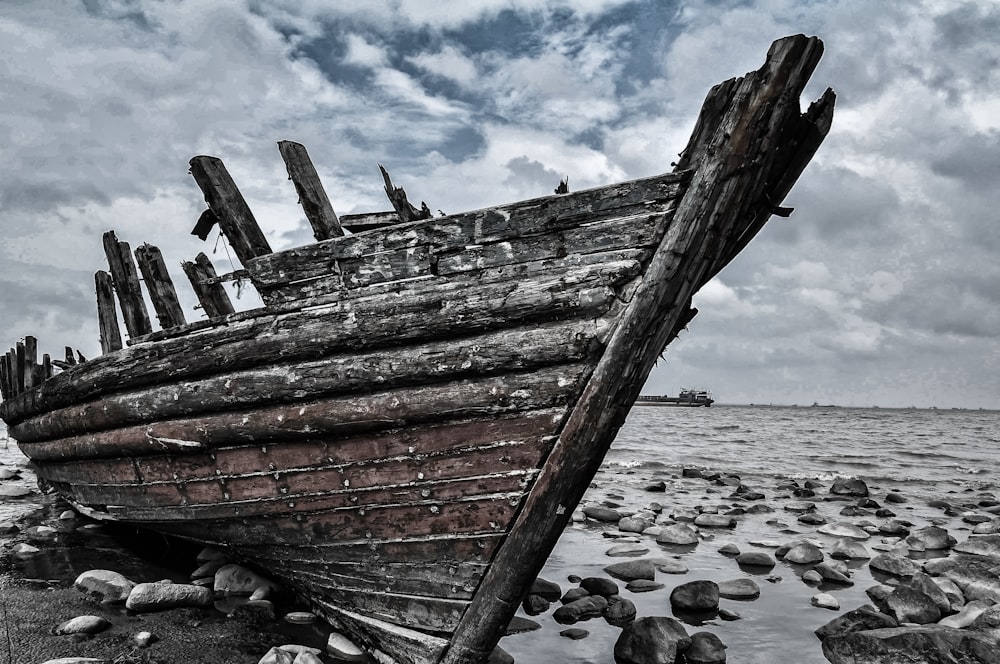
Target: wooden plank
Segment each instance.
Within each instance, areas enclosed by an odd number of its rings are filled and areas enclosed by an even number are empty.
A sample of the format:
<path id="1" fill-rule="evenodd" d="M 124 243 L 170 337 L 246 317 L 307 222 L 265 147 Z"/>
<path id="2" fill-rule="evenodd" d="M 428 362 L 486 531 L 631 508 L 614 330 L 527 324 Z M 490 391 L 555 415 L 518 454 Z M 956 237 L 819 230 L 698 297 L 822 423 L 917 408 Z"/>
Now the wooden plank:
<path id="1" fill-rule="evenodd" d="M 286 165 L 289 178 L 293 183 L 299 196 L 299 201 L 313 230 L 315 238 L 319 241 L 344 235 L 341 225 L 320 180 L 317 172 L 304 146 L 293 141 L 280 141 L 277 146 Z"/>
<path id="2" fill-rule="evenodd" d="M 140 286 L 136 269 L 128 242 L 118 241 L 114 231 L 107 231 L 102 238 L 114 286 L 120 304 L 125 325 L 129 335 L 135 337 L 150 333 L 152 329 Z"/>
<path id="3" fill-rule="evenodd" d="M 14 355 L 15 367 L 15 391 L 19 394 L 24 393 L 28 387 L 27 382 L 27 376 L 25 371 L 26 363 L 26 346 L 24 341 L 18 341 L 15 345 Z"/>
<path id="4" fill-rule="evenodd" d="M 518 203 L 404 224 L 380 233 L 360 233 L 266 255 L 253 260 L 245 266 L 254 274 L 255 284 L 265 287 L 321 276 L 328 271 L 328 266 L 334 261 L 427 245 L 435 252 L 461 249 L 467 246 L 507 241 L 515 238 L 547 234 L 602 220 L 625 216 L 660 213 L 673 207 L 671 203 L 685 188 L 690 175 L 681 173 L 664 175 L 558 196 L 550 196 Z"/>
<path id="5" fill-rule="evenodd" d="M 95 273 L 95 282 L 97 299 L 101 349 L 103 354 L 107 354 L 119 350 L 123 347 L 117 314 L 112 278 L 110 274 L 102 270 Z"/>
<path id="6" fill-rule="evenodd" d="M 399 215 L 394 211 L 373 212 L 345 215 L 340 217 L 341 227 L 355 233 L 382 228 L 400 223 Z"/>
<path id="7" fill-rule="evenodd" d="M 692 163 L 697 166 L 693 181 L 679 206 L 673 222 L 614 333 L 606 351 L 582 393 L 511 532 L 497 554 L 443 659 L 443 664 L 459 664 L 486 659 L 570 518 L 571 509 L 582 497 L 657 358 L 685 320 L 691 297 L 714 267 L 720 247 L 716 239 L 739 235 L 756 221 L 752 212 L 771 178 L 770 167 L 780 150 L 781 128 L 790 116 L 799 116 L 798 99 L 823 50 L 819 40 L 798 35 L 774 42 L 764 67 L 740 80 L 718 128 Z M 525 551 L 539 552 L 529 560 L 523 555 Z M 663 312 L 663 316 L 649 316 L 650 312 Z"/>
<path id="8" fill-rule="evenodd" d="M 29 335 L 24 338 L 23 349 L 24 347 L 24 355 L 22 363 L 23 379 L 23 386 L 25 390 L 31 390 L 41 383 L 37 379 L 37 341 L 35 337 Z"/>
<path id="9" fill-rule="evenodd" d="M 136 259 L 159 322 L 161 327 L 165 329 L 185 324 L 185 318 L 174 286 L 161 253 L 158 247 L 146 243 L 136 249 L 135 254 Z"/>
<path id="10" fill-rule="evenodd" d="M 601 317 L 620 302 L 615 286 L 624 284 L 637 276 L 641 266 L 633 260 L 612 265 L 583 266 L 508 283 L 487 284 L 457 280 L 436 288 L 416 288 L 331 304 L 284 315 L 262 315 L 190 335 L 167 339 L 153 346 L 137 345 L 110 356 L 95 358 L 77 370 L 59 375 L 30 402 L 10 402 L 0 406 L 0 413 L 9 424 L 16 424 L 30 413 L 47 411 L 110 391 L 133 389 L 152 382 L 159 383 L 266 364 L 275 360 L 290 361 L 324 356 L 347 349 L 359 351 L 429 339 L 451 338 L 526 323 Z"/>
<path id="11" fill-rule="evenodd" d="M 14 394 L 10 378 L 10 357 L 8 353 L 0 357 L 0 395 L 4 400 L 13 398 Z"/>
<path id="12" fill-rule="evenodd" d="M 405 653 L 406 664 L 439 664 L 443 653 L 447 647 L 448 641 L 442 638 L 404 627 L 397 624 L 378 620 L 346 609 L 337 603 L 326 602 L 319 598 L 313 601 L 332 624 L 344 624 L 353 637 L 360 640 L 366 651 L 372 653 L 378 661 L 394 663 L 401 653 Z"/>
<path id="13" fill-rule="evenodd" d="M 182 267 L 192 286 L 206 316 L 210 319 L 234 313 L 235 309 L 224 287 L 217 279 L 217 273 L 209 258 L 203 253 L 199 253 L 193 262 L 183 262 Z"/>
<path id="14" fill-rule="evenodd" d="M 41 371 L 42 383 L 52 377 L 53 369 L 50 355 L 46 353 L 43 356 L 42 362 L 40 366 Z"/>
<path id="15" fill-rule="evenodd" d="M 196 156 L 190 160 L 191 173 L 204 194 L 206 202 L 218 219 L 220 226 L 241 263 L 245 266 L 251 259 L 271 252 L 271 248 L 241 193 L 220 159 L 210 156 Z"/>

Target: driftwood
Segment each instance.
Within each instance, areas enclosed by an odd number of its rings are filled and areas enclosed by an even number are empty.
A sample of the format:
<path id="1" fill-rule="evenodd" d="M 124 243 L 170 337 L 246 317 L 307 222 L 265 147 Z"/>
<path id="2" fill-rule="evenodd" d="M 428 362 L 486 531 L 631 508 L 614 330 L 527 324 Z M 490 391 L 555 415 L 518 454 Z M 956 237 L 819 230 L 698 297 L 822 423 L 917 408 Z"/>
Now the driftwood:
<path id="1" fill-rule="evenodd" d="M 427 219 L 431 217 L 431 213 L 426 203 L 422 203 L 422 207 L 419 209 L 415 208 L 407 199 L 406 194 L 402 187 L 398 187 L 394 186 L 386 169 L 381 164 L 377 164 L 382 175 L 385 185 L 385 191 L 396 212 L 398 217 L 401 222 L 408 222 L 418 220 Z"/>
<path id="2" fill-rule="evenodd" d="M 112 278 L 110 274 L 104 271 L 97 271 L 95 275 L 95 284 L 97 296 L 101 349 L 104 354 L 119 350 L 123 347 L 121 335 L 118 322 Z M 69 355 L 71 359 L 76 360 Z"/>
<path id="3" fill-rule="evenodd" d="M 172 281 L 168 272 L 160 250 L 156 247 L 147 243 L 137 248 L 135 254 L 138 265 L 161 327 L 166 328 L 182 325 L 186 322 Z"/>
<path id="4" fill-rule="evenodd" d="M 234 313 L 235 309 L 225 289 L 217 279 L 217 273 L 209 258 L 203 253 L 199 253 L 194 262 L 183 262 L 182 267 L 192 286 L 206 316 L 211 319 Z"/>
<path id="5" fill-rule="evenodd" d="M 141 290 L 136 269 L 128 242 L 119 242 L 113 230 L 103 235 L 104 248 L 109 264 L 114 287 L 117 294 L 126 328 L 131 337 L 137 337 L 150 333 L 152 329 Z"/>
<path id="6" fill-rule="evenodd" d="M 278 146 L 288 172 L 289 178 L 293 183 L 299 196 L 299 201 L 313 229 L 316 240 L 322 240 L 344 235 L 343 230 L 326 193 L 319 179 L 318 174 L 304 146 L 293 141 L 280 141 Z"/>
<path id="7" fill-rule="evenodd" d="M 208 156 L 197 156 L 190 160 L 190 172 L 204 194 L 205 199 L 241 263 L 246 264 L 251 258 L 272 252 L 270 247 L 250 209 L 235 183 L 220 159 Z"/>

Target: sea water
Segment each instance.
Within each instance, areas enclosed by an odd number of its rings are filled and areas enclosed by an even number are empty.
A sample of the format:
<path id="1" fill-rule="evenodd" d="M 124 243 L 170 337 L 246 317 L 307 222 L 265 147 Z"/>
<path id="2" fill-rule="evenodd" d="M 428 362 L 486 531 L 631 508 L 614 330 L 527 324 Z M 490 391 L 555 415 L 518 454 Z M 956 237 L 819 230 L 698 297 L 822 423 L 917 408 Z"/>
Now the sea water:
<path id="1" fill-rule="evenodd" d="M 817 512 L 830 521 L 884 523 L 884 518 L 840 516 L 840 510 L 856 501 L 823 501 L 835 477 L 859 477 L 869 485 L 873 498 L 916 528 L 938 524 L 962 542 L 973 526 L 927 503 L 938 499 L 965 506 L 988 500 L 997 493 L 1000 428 L 1000 411 L 722 406 L 707 408 L 637 406 L 632 409 L 584 500 L 636 510 L 659 501 L 666 516 L 676 508 L 696 509 L 716 506 L 721 510 L 754 504 L 733 499 L 732 488 L 681 476 L 686 467 L 737 475 L 744 484 L 762 492 L 772 513 L 741 516 L 735 529 L 701 528 L 703 541 L 688 547 L 661 546 L 651 537 L 638 536 L 651 550 L 645 557 L 669 557 L 687 566 L 688 573 L 675 575 L 657 572 L 656 579 L 665 588 L 647 593 L 631 593 L 620 580 L 621 594 L 635 603 L 638 616 L 681 617 L 689 634 L 711 630 L 726 644 L 729 664 L 768 664 L 781 661 L 814 664 L 827 662 L 813 631 L 844 612 L 870 602 L 864 590 L 887 579 L 871 572 L 865 560 L 850 561 L 854 586 L 809 586 L 800 577 L 809 567 L 780 562 L 770 571 L 745 571 L 718 549 L 732 542 L 741 550 L 773 551 L 750 542 L 782 542 L 805 536 L 817 541 L 829 552 L 837 540 L 797 521 L 797 515 L 782 508 L 793 499 L 779 487 L 793 481 L 819 480 L 826 488 L 816 490 Z M 542 628 L 504 638 L 500 644 L 520 662 L 613 663 L 614 644 L 622 631 L 597 618 L 572 625 L 590 633 L 578 642 L 558 635 L 569 626 L 555 623 L 551 611 L 532 617 Z M 566 590 L 575 585 L 567 577 L 607 576 L 604 567 L 630 558 L 611 558 L 605 554 L 615 543 L 616 526 L 588 521 L 567 527 L 541 574 Z M 700 579 L 719 581 L 748 577 L 761 586 L 760 598 L 750 601 L 721 600 L 720 605 L 742 616 L 732 622 L 713 617 L 698 622 L 672 612 L 668 594 L 676 585 Z M 812 606 L 811 597 L 821 591 L 834 595 L 842 608 L 837 612 Z M 876 555 L 876 546 L 894 541 L 876 534 L 864 544 Z M 907 501 L 901 505 L 883 503 L 886 492 L 897 491 Z M 645 489 L 663 480 L 667 491 L 655 494 Z"/>

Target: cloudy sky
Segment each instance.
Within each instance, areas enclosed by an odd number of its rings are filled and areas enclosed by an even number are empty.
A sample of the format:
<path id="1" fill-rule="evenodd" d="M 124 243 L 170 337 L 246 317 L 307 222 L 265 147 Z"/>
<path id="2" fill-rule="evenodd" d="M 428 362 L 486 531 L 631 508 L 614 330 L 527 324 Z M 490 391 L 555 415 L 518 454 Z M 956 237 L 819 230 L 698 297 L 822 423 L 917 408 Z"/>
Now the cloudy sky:
<path id="1" fill-rule="evenodd" d="M 656 394 L 693 386 L 710 388 L 722 402 L 1000 408 L 1000 40 L 1000 4 L 938 0 L 873 3 L 862 0 L 716 0 L 701 2 L 646 0 L 402 0 L 331 3 L 314 0 L 67 1 L 5 0 L 0 5 L 0 230 L 0 336 L 8 346 L 28 333 L 39 338 L 40 350 L 59 355 L 68 343 L 91 355 L 99 353 L 92 273 L 105 266 L 100 235 L 111 228 L 134 247 L 148 240 L 162 249 L 178 283 L 185 281 L 178 264 L 205 250 L 221 269 L 229 267 L 224 247 L 188 235 L 204 205 L 186 164 L 197 153 L 223 158 L 276 249 L 303 243 L 310 237 L 274 143 L 292 139 L 308 146 L 338 214 L 387 209 L 376 164 L 382 162 L 413 198 L 449 213 L 547 194 L 567 174 L 573 190 L 664 172 L 683 147 L 705 94 L 713 84 L 760 66 L 771 40 L 798 32 L 822 37 L 827 49 L 802 106 L 831 85 L 839 95 L 832 133 L 784 204 L 797 208 L 791 219 L 775 218 L 742 256 L 695 298 L 701 313 L 655 369 L 645 391 Z M 185 294 L 189 321 L 199 317 Z"/>

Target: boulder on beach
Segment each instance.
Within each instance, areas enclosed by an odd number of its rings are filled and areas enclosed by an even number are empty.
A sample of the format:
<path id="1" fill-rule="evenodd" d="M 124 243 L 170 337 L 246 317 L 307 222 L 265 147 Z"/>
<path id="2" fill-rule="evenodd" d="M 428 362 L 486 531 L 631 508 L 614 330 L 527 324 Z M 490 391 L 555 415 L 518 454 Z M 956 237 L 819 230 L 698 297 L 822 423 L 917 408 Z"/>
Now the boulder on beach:
<path id="1" fill-rule="evenodd" d="M 739 554 L 735 559 L 740 567 L 747 567 L 765 569 L 772 569 L 776 564 L 776 560 L 771 554 L 761 551 L 747 551 Z"/>
<path id="2" fill-rule="evenodd" d="M 903 585 L 896 588 L 886 599 L 887 613 L 900 623 L 928 624 L 937 622 L 942 617 L 940 609 L 931 598 L 924 593 L 910 586 Z"/>
<path id="3" fill-rule="evenodd" d="M 843 635 L 853 632 L 884 628 L 897 627 L 898 623 L 891 617 L 877 610 L 870 605 L 863 605 L 858 608 L 847 612 L 825 624 L 813 632 L 821 641 L 833 635 Z"/>
<path id="4" fill-rule="evenodd" d="M 799 564 L 814 564 L 824 560 L 824 553 L 815 545 L 810 542 L 802 541 L 791 547 L 788 551 L 784 553 L 783 560 L 790 563 Z"/>
<path id="5" fill-rule="evenodd" d="M 651 580 L 655 580 L 655 568 L 653 562 L 648 559 L 642 559 L 623 562 L 610 565 L 604 568 L 605 572 L 615 578 L 628 582 L 640 579 Z"/>
<path id="6" fill-rule="evenodd" d="M 685 661 L 689 664 L 726 664 L 726 645 L 713 632 L 702 631 L 691 635 L 691 644 L 684 652 Z"/>
<path id="7" fill-rule="evenodd" d="M 613 580 L 602 577 L 588 577 L 580 580 L 580 587 L 590 594 L 608 597 L 619 593 L 619 587 Z"/>
<path id="8" fill-rule="evenodd" d="M 599 595 L 590 595 L 592 596 L 583 597 L 560 607 L 553 612 L 553 619 L 560 624 L 572 624 L 584 620 L 588 620 L 595 617 L 601 616 L 608 606 L 607 599 Z"/>
<path id="9" fill-rule="evenodd" d="M 678 653 L 684 651 L 691 645 L 691 640 L 682 624 L 673 618 L 660 616 L 643 617 L 634 621 L 624 628 L 614 646 L 614 659 L 619 664 L 675 664 Z"/>
<path id="10" fill-rule="evenodd" d="M 848 496 L 865 497 L 869 495 L 869 491 L 865 482 L 858 478 L 851 478 L 838 477 L 834 481 L 829 490 L 830 494 Z"/>
<path id="11" fill-rule="evenodd" d="M 608 549 L 605 553 L 608 557 L 629 557 L 642 556 L 650 551 L 649 547 L 638 543 L 626 543 L 617 545 Z"/>
<path id="12" fill-rule="evenodd" d="M 953 550 L 957 552 L 981 556 L 986 556 L 994 558 L 1000 558 L 1000 535 L 971 535 L 963 542 L 959 543 L 954 546 Z"/>
<path id="13" fill-rule="evenodd" d="M 687 566 L 677 560 L 669 558 L 653 558 L 649 561 L 653 563 L 655 570 L 667 574 L 685 574 L 689 571 Z"/>
<path id="14" fill-rule="evenodd" d="M 840 610 L 840 605 L 836 598 L 827 593 L 820 593 L 811 597 L 811 604 L 817 607 L 832 610 Z"/>
<path id="15" fill-rule="evenodd" d="M 995 639 L 978 632 L 934 625 L 876 629 L 831 636 L 822 642 L 823 654 L 831 664 L 856 664 L 860 662 L 884 663 L 907 662 L 920 662 L 928 664 L 945 664 L 951 662 L 961 662 L 965 664 L 995 664 L 997 660 Z"/>
<path id="16" fill-rule="evenodd" d="M 720 596 L 719 587 L 715 582 L 708 580 L 697 580 L 682 584 L 674 588 L 670 595 L 670 604 L 675 610 L 697 612 L 718 610 Z"/>
<path id="17" fill-rule="evenodd" d="M 183 607 L 207 607 L 213 604 L 213 594 L 211 590 L 204 587 L 188 584 L 160 583 L 140 583 L 133 588 L 128 597 L 125 605 L 128 610 L 139 612 L 151 612 Z"/>
<path id="18" fill-rule="evenodd" d="M 760 594 L 760 588 L 751 578 L 744 578 L 722 581 L 717 584 L 720 597 L 725 599 L 742 600 L 752 600 L 758 598 Z"/>
<path id="19" fill-rule="evenodd" d="M 614 596 L 609 602 L 603 614 L 606 621 L 613 626 L 619 627 L 623 627 L 634 620 L 637 614 L 637 610 L 635 605 L 631 600 L 618 596 Z"/>
<path id="20" fill-rule="evenodd" d="M 817 572 L 824 581 L 849 586 L 854 584 L 850 578 L 846 567 L 841 564 L 840 566 L 827 562 L 819 562 L 812 570 Z"/>
<path id="21" fill-rule="evenodd" d="M 688 525 L 681 523 L 675 523 L 664 526 L 661 530 L 656 539 L 658 543 L 665 544 L 684 545 L 697 544 L 699 540 L 697 532 Z"/>
<path id="22" fill-rule="evenodd" d="M 991 601 L 995 603 L 1000 603 L 1000 577 L 988 568 L 978 567 L 971 565 L 965 565 L 956 567 L 945 572 L 945 577 L 955 583 L 961 590 L 966 601 L 977 599 Z"/>
<path id="23" fill-rule="evenodd" d="M 624 517 L 618 521 L 618 529 L 624 532 L 640 533 L 655 524 L 655 519 L 637 515 Z"/>
<path id="24" fill-rule="evenodd" d="M 855 539 L 847 537 L 842 537 L 836 542 L 830 555 L 834 558 L 851 560 L 854 559 L 869 559 L 872 557 L 865 545 Z"/>
<path id="25" fill-rule="evenodd" d="M 929 526 L 911 531 L 909 535 L 905 540 L 910 550 L 918 551 L 931 550 L 940 550 L 947 549 L 953 546 L 956 542 L 955 538 L 949 535 L 947 531 L 937 526 Z"/>
<path id="26" fill-rule="evenodd" d="M 970 626 L 982 613 L 993 605 L 986 601 L 982 600 L 972 600 L 963 606 L 959 612 L 941 619 L 938 623 L 938 625 L 956 628 L 964 628 Z"/>
<path id="27" fill-rule="evenodd" d="M 869 561 L 869 568 L 891 575 L 901 577 L 909 577 L 921 570 L 915 562 L 904 556 L 889 552 L 876 555 Z"/>
<path id="28" fill-rule="evenodd" d="M 111 570 L 90 570 L 80 574 L 74 582 L 74 587 L 83 592 L 94 596 L 107 603 L 124 602 L 129 596 L 136 583 L 128 579 L 121 574 Z"/>

